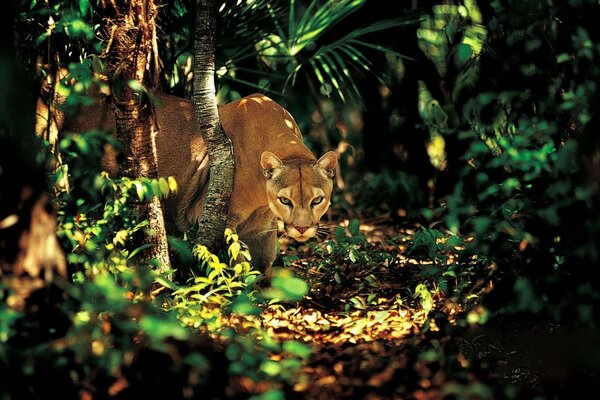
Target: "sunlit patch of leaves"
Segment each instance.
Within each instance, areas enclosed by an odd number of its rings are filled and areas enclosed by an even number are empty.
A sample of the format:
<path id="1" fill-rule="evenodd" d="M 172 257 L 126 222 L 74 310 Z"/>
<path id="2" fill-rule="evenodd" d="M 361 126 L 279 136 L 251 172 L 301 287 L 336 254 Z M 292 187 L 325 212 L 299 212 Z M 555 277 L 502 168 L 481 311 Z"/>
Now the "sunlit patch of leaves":
<path id="1" fill-rule="evenodd" d="M 132 200 L 139 201 L 146 201 L 155 196 L 163 198 L 169 195 L 172 191 L 177 189 L 174 179 L 155 179 L 141 178 L 134 180 L 128 178 L 112 179 L 107 173 L 103 172 L 96 177 L 94 181 L 95 187 L 106 200 L 103 204 L 91 204 L 83 198 L 78 199 L 74 202 L 78 207 L 73 215 L 68 208 L 59 211 L 59 226 L 58 235 L 69 243 L 70 249 L 67 255 L 67 259 L 70 263 L 82 265 L 83 269 L 78 274 L 94 274 L 102 270 L 121 271 L 128 266 L 128 262 L 143 250 L 147 244 L 131 250 L 128 246 L 131 238 L 139 231 L 149 226 L 147 221 L 138 222 L 137 216 L 131 205 Z"/>
<path id="2" fill-rule="evenodd" d="M 221 261 L 218 256 L 212 253 L 204 246 L 199 244 L 194 247 L 193 252 L 198 262 L 198 269 L 189 283 L 178 287 L 172 294 L 172 298 L 168 308 L 178 310 L 182 323 L 196 328 L 209 323 L 212 329 L 216 328 L 214 324 L 222 310 L 229 302 L 244 294 L 246 299 L 253 289 L 253 284 L 260 273 L 251 267 L 249 251 L 242 248 L 237 235 L 229 229 L 224 233 L 228 247 L 227 253 L 229 260 Z M 238 301 L 237 310 L 251 312 L 251 308 L 243 309 Z"/>

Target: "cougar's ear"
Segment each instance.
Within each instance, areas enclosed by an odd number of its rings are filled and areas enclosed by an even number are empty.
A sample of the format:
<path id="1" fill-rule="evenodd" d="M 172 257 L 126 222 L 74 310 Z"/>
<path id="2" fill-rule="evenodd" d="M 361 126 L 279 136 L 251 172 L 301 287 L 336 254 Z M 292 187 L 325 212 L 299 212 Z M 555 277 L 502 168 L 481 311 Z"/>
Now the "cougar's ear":
<path id="1" fill-rule="evenodd" d="M 335 176 L 335 172 L 337 165 L 338 161 L 336 153 L 332 151 L 329 151 L 322 156 L 317 162 L 318 165 L 325 170 L 328 177 L 332 178 Z"/>
<path id="2" fill-rule="evenodd" d="M 268 151 L 264 151 L 261 156 L 260 164 L 263 169 L 263 173 L 269 180 L 271 177 L 274 169 L 283 166 L 282 161 L 274 154 Z"/>

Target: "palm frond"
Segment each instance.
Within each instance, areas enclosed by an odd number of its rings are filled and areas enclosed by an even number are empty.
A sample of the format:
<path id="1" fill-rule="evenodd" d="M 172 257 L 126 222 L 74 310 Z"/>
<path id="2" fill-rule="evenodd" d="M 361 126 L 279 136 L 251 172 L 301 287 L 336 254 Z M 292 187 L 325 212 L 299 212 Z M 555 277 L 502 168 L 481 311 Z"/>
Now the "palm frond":
<path id="1" fill-rule="evenodd" d="M 359 9 L 364 4 L 366 0 L 342 0 L 335 2 L 325 2 L 322 6 L 318 7 L 319 0 L 313 0 L 309 5 L 298 24 L 291 24 L 297 28 L 288 32 L 290 54 L 295 55 L 309 44 L 320 38 L 325 32 L 330 30 L 341 21 Z"/>
<path id="2" fill-rule="evenodd" d="M 322 86 L 333 86 L 342 100 L 345 101 L 345 97 L 338 78 L 340 75 L 337 70 L 337 65 L 333 64 L 327 56 L 313 58 L 310 63 L 318 77 L 320 82 Z M 325 81 L 320 71 L 323 71 L 326 76 L 328 77 L 329 81 Z"/>
<path id="3" fill-rule="evenodd" d="M 224 0 L 219 10 L 219 20 L 217 26 L 218 30 L 216 48 L 221 55 L 221 59 L 228 61 L 236 60 L 238 56 L 255 53 L 254 45 L 274 33 L 277 29 L 275 22 L 281 19 L 284 14 L 283 0 Z"/>
<path id="4" fill-rule="evenodd" d="M 349 67 L 342 57 L 336 52 L 331 53 L 340 66 L 343 73 L 346 79 L 347 84 L 351 87 L 352 91 L 357 99 L 361 100 L 362 104 L 362 97 L 354 80 L 350 75 Z"/>
<path id="5" fill-rule="evenodd" d="M 360 100 L 360 95 L 353 78 L 351 77 L 348 64 L 352 64 L 356 68 L 373 74 L 380 82 L 382 78 L 373 73 L 371 68 L 372 64 L 362 52 L 360 47 L 372 49 L 385 53 L 389 52 L 405 58 L 409 58 L 386 47 L 360 40 L 364 35 L 414 23 L 421 19 L 412 16 L 380 21 L 366 27 L 354 30 L 336 41 L 320 47 L 307 62 L 312 68 L 315 75 L 321 81 L 324 72 L 330 79 L 331 84 L 336 90 L 336 95 L 345 102 L 344 88 L 349 87 L 355 96 Z M 293 71 L 295 75 L 302 66 L 301 65 Z"/>
<path id="6" fill-rule="evenodd" d="M 354 72 L 365 72 L 382 81 L 373 71 L 372 64 L 364 53 L 365 50 L 375 50 L 384 53 L 392 53 L 400 57 L 409 58 L 388 48 L 365 39 L 367 35 L 414 23 L 420 21 L 420 17 L 415 14 L 408 14 L 403 17 L 379 21 L 365 27 L 355 29 L 333 42 L 321 44 L 326 34 L 336 27 L 342 21 L 357 11 L 365 4 L 367 0 L 340 0 L 332 1 L 314 0 L 303 2 L 296 0 L 225 0 L 221 9 L 223 22 L 221 30 L 227 39 L 222 38 L 221 42 L 231 46 L 216 45 L 225 55 L 220 65 L 236 68 L 240 65 L 248 66 L 249 59 L 255 58 L 261 63 L 259 76 L 285 70 L 286 77 L 283 84 L 283 91 L 290 85 L 294 86 L 301 70 L 306 69 L 309 77 L 316 78 L 323 91 L 328 95 L 333 95 L 344 101 L 352 98 L 360 100 L 360 94 L 353 76 Z M 226 77 L 247 85 L 248 81 L 236 79 L 235 75 Z M 251 87 L 262 88 L 255 85 Z"/>

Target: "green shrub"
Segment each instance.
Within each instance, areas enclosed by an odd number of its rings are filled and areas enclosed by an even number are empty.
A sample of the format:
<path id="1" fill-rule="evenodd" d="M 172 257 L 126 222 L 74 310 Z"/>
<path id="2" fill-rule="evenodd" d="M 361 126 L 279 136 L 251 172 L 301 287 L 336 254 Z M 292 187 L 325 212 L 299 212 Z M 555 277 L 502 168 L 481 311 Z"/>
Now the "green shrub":
<path id="1" fill-rule="evenodd" d="M 446 95 L 436 99 L 427 89 L 432 83 L 423 83 L 420 97 L 422 118 L 433 134 L 443 136 L 445 144 L 464 149 L 464 153 L 446 154 L 445 179 L 455 179 L 451 193 L 443 195 L 441 206 L 430 215 L 434 220 L 441 219 L 451 231 L 473 239 L 466 244 L 464 257 L 477 254 L 484 257 L 496 266 L 498 285 L 488 304 L 496 309 L 545 315 L 560 321 L 574 320 L 593 325 L 595 320 L 587 310 L 600 299 L 584 289 L 585 285 L 597 286 L 600 282 L 597 271 L 582 266 L 598 263 L 598 234 L 600 218 L 588 165 L 598 150 L 597 127 L 598 102 L 592 94 L 600 78 L 600 46 L 593 31 L 594 21 L 584 16 L 597 6 L 593 1 L 527 2 L 499 0 L 489 4 L 481 14 L 475 2 L 467 2 L 475 12 L 461 13 L 460 6 L 440 6 L 433 9 L 433 20 L 445 20 L 444 35 L 436 35 L 422 47 L 436 65 L 444 82 Z M 471 24 L 481 25 L 476 43 L 468 39 Z M 467 17 L 466 23 L 449 30 L 450 25 Z M 535 297 L 541 302 L 527 302 Z"/>

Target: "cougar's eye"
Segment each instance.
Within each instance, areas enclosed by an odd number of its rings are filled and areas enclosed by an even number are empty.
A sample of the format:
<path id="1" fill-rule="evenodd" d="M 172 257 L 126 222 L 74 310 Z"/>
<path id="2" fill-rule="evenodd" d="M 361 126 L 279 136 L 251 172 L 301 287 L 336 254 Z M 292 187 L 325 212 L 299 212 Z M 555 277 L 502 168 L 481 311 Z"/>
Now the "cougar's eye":
<path id="1" fill-rule="evenodd" d="M 315 206 L 321 203 L 323 203 L 322 202 L 324 198 L 323 196 L 319 196 L 312 200 L 311 205 L 311 206 Z"/>
<path id="2" fill-rule="evenodd" d="M 290 200 L 287 198 L 279 196 L 278 199 L 281 203 L 287 206 L 291 206 L 292 205 L 291 200 Z"/>

